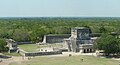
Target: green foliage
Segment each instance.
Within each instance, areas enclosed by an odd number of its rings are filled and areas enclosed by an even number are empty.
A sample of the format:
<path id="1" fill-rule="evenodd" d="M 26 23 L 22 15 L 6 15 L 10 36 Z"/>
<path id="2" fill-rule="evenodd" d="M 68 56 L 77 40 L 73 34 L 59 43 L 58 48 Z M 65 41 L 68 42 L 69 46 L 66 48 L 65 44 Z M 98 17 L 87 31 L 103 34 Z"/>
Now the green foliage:
<path id="1" fill-rule="evenodd" d="M 117 38 L 111 35 L 105 34 L 104 34 L 100 37 L 101 38 L 97 40 L 96 48 L 100 50 L 104 50 L 105 54 L 109 55 L 110 54 L 116 54 L 114 53 L 118 54 L 119 52 L 119 50 L 120 46 L 119 48 L 120 44 Z"/>
<path id="2" fill-rule="evenodd" d="M 24 29 L 15 29 L 13 33 L 12 38 L 17 41 L 29 41 L 30 40 L 29 37 L 30 35 L 27 33 L 29 32 Z"/>
<path id="3" fill-rule="evenodd" d="M 76 18 L 72 17 L 68 18 L 52 18 L 48 17 L 48 18 L 41 17 L 41 18 L 34 17 L 32 18 L 0 18 L 0 38 L 12 38 L 16 40 L 14 41 L 28 41 L 37 42 L 42 41 L 44 35 L 51 34 L 70 34 L 71 32 L 71 28 L 75 27 L 79 27 L 83 26 L 91 28 L 92 32 L 95 33 L 101 33 L 99 32 L 103 33 L 116 32 L 120 32 L 120 28 L 119 30 L 120 24 L 120 18 L 106 18 L 102 17 L 98 18 Z"/>
<path id="4" fill-rule="evenodd" d="M 104 26 L 101 26 L 99 30 L 101 34 L 102 33 L 106 33 L 107 31 Z"/>
<path id="5" fill-rule="evenodd" d="M 0 39 L 0 52 L 3 52 L 8 50 L 7 46 L 6 48 L 7 43 L 6 43 L 5 39 Z"/>

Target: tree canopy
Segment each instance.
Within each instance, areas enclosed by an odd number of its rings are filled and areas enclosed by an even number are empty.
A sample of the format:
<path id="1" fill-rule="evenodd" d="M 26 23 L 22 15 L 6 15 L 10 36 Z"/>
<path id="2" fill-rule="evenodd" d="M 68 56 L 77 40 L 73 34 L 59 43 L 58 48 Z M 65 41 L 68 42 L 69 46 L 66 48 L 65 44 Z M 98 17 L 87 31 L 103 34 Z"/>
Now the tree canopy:
<path id="1" fill-rule="evenodd" d="M 7 45 L 6 47 L 7 44 L 5 40 L 6 39 L 0 39 L 0 52 L 3 52 L 8 50 Z"/>
<path id="2" fill-rule="evenodd" d="M 120 44 L 119 39 L 118 39 L 114 36 L 106 34 L 104 34 L 97 40 L 97 44 L 95 45 L 98 50 L 103 50 L 106 55 L 113 54 L 118 54 L 120 50 Z"/>
<path id="3" fill-rule="evenodd" d="M 91 18 L 87 17 L 89 18 L 72 17 L 64 18 L 66 17 L 45 17 L 47 18 L 43 17 L 39 17 L 27 18 L 19 18 L 21 17 L 16 18 L 12 17 L 14 18 L 0 18 L 0 38 L 11 38 L 15 40 L 16 41 L 28 41 L 37 42 L 42 41 L 44 35 L 51 34 L 70 34 L 71 32 L 71 28 L 76 27 L 84 27 L 82 26 L 89 27 L 92 31 L 94 33 L 102 33 L 119 32 L 120 34 L 120 28 L 119 30 L 120 24 L 120 18 L 104 17 L 106 18 L 102 17 L 98 17 L 100 18 L 95 17 Z"/>

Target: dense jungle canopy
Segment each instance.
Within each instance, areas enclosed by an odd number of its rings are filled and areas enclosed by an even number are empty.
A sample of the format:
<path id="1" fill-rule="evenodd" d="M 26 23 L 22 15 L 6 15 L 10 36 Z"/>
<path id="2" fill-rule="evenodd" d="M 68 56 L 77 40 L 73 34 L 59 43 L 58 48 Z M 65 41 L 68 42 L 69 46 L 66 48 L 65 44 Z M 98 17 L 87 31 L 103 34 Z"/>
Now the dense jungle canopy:
<path id="1" fill-rule="evenodd" d="M 95 33 L 108 33 L 115 32 L 120 33 L 120 18 L 118 17 L 30 17 L 32 18 L 28 17 L 16 17 L 8 18 L 10 17 L 6 18 L 8 17 L 4 18 L 0 18 L 0 38 L 11 38 L 15 40 L 16 41 L 27 41 L 38 42 L 42 41 L 44 35 L 51 34 L 70 34 L 71 32 L 71 28 L 76 27 L 81 27 L 83 26 L 91 28 L 92 32 Z"/>

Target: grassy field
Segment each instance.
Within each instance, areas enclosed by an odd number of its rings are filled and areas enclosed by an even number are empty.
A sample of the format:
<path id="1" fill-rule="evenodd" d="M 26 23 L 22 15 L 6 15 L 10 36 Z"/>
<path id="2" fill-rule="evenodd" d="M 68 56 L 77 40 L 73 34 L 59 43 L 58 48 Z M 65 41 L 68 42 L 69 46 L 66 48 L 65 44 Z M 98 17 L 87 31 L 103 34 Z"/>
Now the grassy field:
<path id="1" fill-rule="evenodd" d="M 34 44 L 21 44 L 23 45 L 19 45 L 17 46 L 24 50 L 28 52 L 33 52 L 37 51 L 38 45 Z"/>
<path id="2" fill-rule="evenodd" d="M 118 65 L 119 63 L 120 62 L 115 60 L 103 58 L 99 58 L 91 56 L 73 56 L 69 57 L 65 56 L 67 57 L 36 57 L 28 61 L 20 62 L 22 63 L 13 62 L 10 64 L 8 65 Z M 83 61 L 80 60 L 83 59 Z"/>
<path id="3" fill-rule="evenodd" d="M 5 54 L 3 55 L 12 56 L 22 56 L 18 53 L 14 53 L 16 52 L 12 53 L 6 53 L 8 52 L 2 54 Z"/>
<path id="4" fill-rule="evenodd" d="M 43 45 L 31 44 L 25 44 L 21 45 L 18 45 L 20 48 L 28 52 L 37 52 L 39 48 L 52 47 L 58 47 L 56 48 L 62 47 L 62 44 L 55 44 Z"/>

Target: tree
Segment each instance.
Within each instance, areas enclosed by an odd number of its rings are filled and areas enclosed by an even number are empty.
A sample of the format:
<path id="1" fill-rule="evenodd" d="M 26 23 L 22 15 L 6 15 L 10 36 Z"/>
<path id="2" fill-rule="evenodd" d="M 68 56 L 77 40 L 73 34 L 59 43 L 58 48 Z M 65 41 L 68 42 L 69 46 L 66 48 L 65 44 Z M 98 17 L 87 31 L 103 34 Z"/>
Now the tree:
<path id="1" fill-rule="evenodd" d="M 107 31 L 105 27 L 103 26 L 102 25 L 99 29 L 100 33 L 106 33 Z"/>
<path id="2" fill-rule="evenodd" d="M 15 31 L 13 33 L 12 38 L 16 41 L 20 41 L 18 42 L 23 41 L 21 42 L 25 41 L 29 41 L 30 40 L 30 36 L 27 30 L 23 29 L 15 29 Z"/>
<path id="3" fill-rule="evenodd" d="M 104 50 L 104 53 L 107 55 L 114 54 L 118 54 L 119 52 L 119 47 L 120 43 L 119 45 L 119 40 L 113 36 L 112 35 L 104 34 L 97 40 L 97 44 L 95 45 L 98 50 Z"/>
<path id="4" fill-rule="evenodd" d="M 6 39 L 0 39 L 0 52 L 3 52 L 8 50 L 6 46 L 7 44 L 5 40 Z"/>

